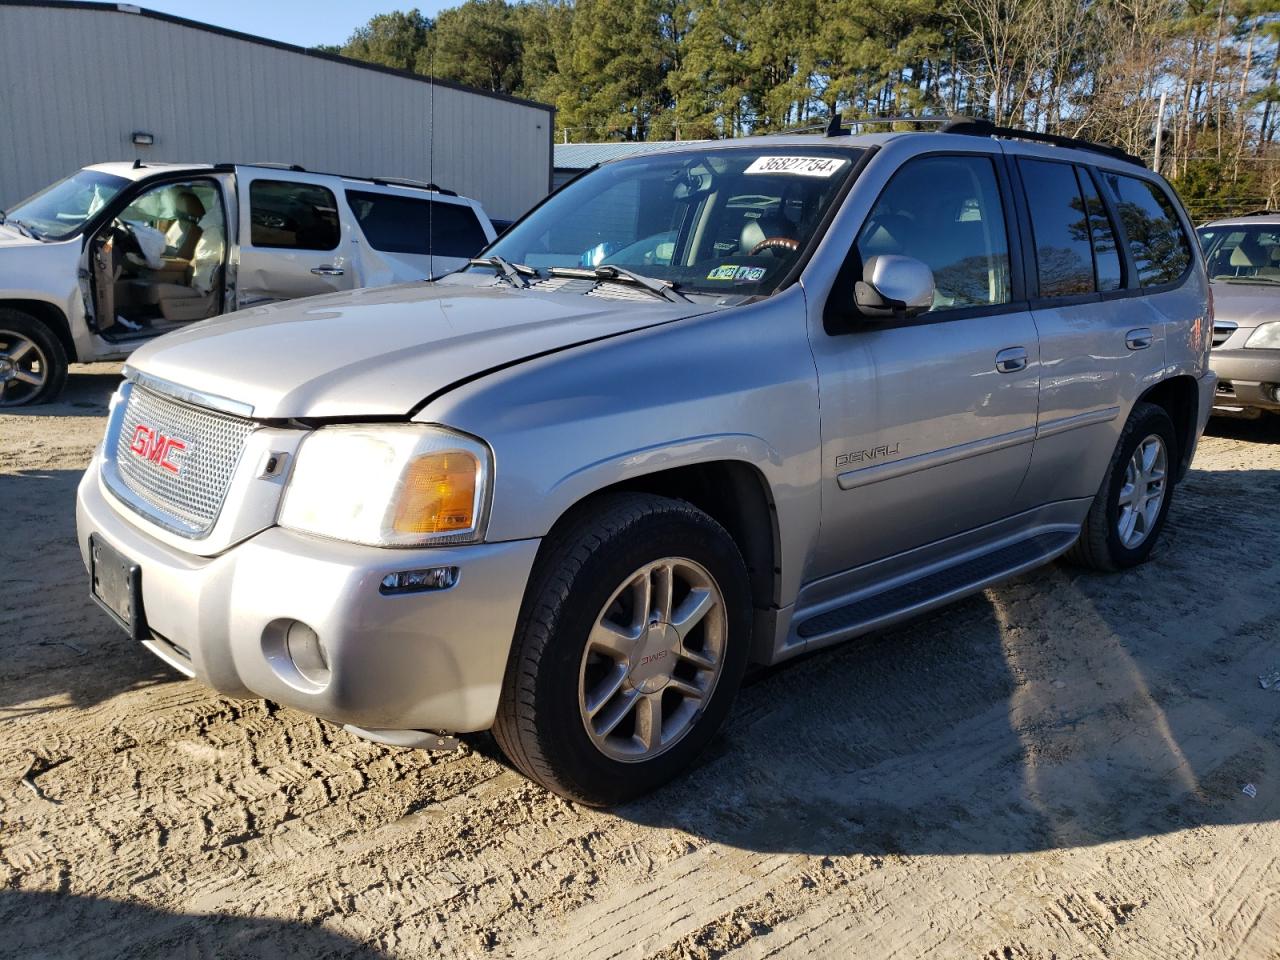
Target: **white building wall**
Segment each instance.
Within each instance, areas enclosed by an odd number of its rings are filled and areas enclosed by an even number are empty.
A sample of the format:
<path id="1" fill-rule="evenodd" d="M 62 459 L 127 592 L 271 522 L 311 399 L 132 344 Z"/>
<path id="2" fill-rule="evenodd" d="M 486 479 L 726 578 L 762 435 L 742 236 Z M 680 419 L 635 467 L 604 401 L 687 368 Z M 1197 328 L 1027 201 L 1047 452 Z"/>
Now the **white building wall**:
<path id="1" fill-rule="evenodd" d="M 514 218 L 546 194 L 551 178 L 552 111 L 549 107 L 419 80 L 143 13 L 122 12 L 113 4 L 24 4 L 0 0 L 0 207 L 6 207 L 85 164 L 114 160 L 296 163 L 320 172 L 427 179 L 481 201 L 491 217 Z M 134 130 L 154 134 L 155 146 L 137 147 L 130 141 Z M 437 136 L 431 158 L 432 88 Z"/>

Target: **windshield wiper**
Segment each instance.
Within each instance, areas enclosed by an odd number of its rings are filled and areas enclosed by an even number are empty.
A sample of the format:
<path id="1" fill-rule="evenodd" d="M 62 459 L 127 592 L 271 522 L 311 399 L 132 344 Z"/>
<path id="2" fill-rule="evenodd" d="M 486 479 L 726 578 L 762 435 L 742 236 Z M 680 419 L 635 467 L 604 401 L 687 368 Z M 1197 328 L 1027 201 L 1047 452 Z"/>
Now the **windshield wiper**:
<path id="1" fill-rule="evenodd" d="M 525 277 L 539 277 L 537 270 L 524 264 L 514 264 L 499 256 L 490 256 L 470 259 L 469 264 L 473 266 L 489 267 L 495 270 L 495 274 L 504 278 L 513 286 L 519 288 L 525 288 L 529 286 L 528 282 Z"/>
<path id="2" fill-rule="evenodd" d="M 1246 284 L 1276 284 L 1280 283 L 1280 278 L 1265 276 L 1249 276 L 1221 275 L 1211 278 L 1213 282 L 1239 283 Z"/>
<path id="3" fill-rule="evenodd" d="M 5 225 L 10 226 L 16 229 L 24 235 L 32 239 L 40 240 L 44 239 L 36 231 L 21 220 L 12 219 L 6 218 L 0 221 Z"/>
<path id="4" fill-rule="evenodd" d="M 615 265 L 606 264 L 591 268 L 552 267 L 547 270 L 551 276 L 557 276 L 631 283 L 669 302 L 691 302 L 688 298 L 679 292 L 673 282 L 645 276 Z"/>

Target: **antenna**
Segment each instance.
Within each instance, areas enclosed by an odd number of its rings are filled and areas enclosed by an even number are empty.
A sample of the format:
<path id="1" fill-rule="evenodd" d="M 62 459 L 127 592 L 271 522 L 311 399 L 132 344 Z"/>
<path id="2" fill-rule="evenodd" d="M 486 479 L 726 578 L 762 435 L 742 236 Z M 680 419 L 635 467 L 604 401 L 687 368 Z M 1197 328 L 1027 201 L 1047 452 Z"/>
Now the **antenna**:
<path id="1" fill-rule="evenodd" d="M 428 157 L 428 182 L 434 185 L 434 50 L 435 46 L 434 38 L 428 33 L 429 49 L 429 130 Z M 434 198 L 428 197 L 428 281 L 433 283 L 435 279 L 434 260 L 434 226 L 433 219 L 435 204 Z"/>

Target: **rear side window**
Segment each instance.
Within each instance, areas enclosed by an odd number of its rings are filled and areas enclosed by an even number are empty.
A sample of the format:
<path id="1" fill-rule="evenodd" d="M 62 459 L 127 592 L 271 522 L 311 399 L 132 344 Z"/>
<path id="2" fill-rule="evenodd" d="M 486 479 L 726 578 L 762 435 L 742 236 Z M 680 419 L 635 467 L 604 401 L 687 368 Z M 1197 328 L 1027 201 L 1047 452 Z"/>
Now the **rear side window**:
<path id="1" fill-rule="evenodd" d="M 970 307 L 1002 304 L 1010 301 L 1008 238 L 998 184 L 991 158 L 971 155 L 922 157 L 907 162 L 894 176 L 877 201 L 858 238 L 857 245 L 862 264 L 875 255 L 900 254 L 920 260 L 931 268 L 935 282 L 934 312 Z"/>
<path id="2" fill-rule="evenodd" d="M 471 208 L 465 205 L 366 191 L 348 190 L 345 195 L 358 223 L 370 246 L 381 252 L 424 255 L 432 253 L 443 257 L 466 258 L 474 256 L 487 245 L 488 240 L 481 224 Z"/>
<path id="3" fill-rule="evenodd" d="M 1104 187 L 1118 211 L 1121 224 L 1137 269 L 1139 283 L 1143 287 L 1157 286 L 1175 281 L 1182 277 L 1191 262 L 1192 248 L 1171 201 L 1156 185 L 1149 181 L 1105 171 L 1101 175 Z"/>
<path id="4" fill-rule="evenodd" d="M 1119 290 L 1122 285 L 1121 262 L 1115 234 L 1104 204 L 1088 170 L 1077 167 L 1077 172 L 1084 195 L 1089 219 L 1094 256 L 1097 287 L 1101 291 Z"/>
<path id="5" fill-rule="evenodd" d="M 323 186 L 285 181 L 253 180 L 249 190 L 251 230 L 251 244 L 256 247 L 299 249 L 326 251 L 336 249 L 340 240 L 340 223 L 334 194 Z"/>
<path id="6" fill-rule="evenodd" d="M 1095 292 L 1094 273 L 1090 228 L 1083 198 L 1074 168 L 1068 164 L 1043 161 L 1024 160 L 1019 162 L 1029 207 L 1035 246 L 1040 296 L 1049 298 L 1075 296 Z"/>

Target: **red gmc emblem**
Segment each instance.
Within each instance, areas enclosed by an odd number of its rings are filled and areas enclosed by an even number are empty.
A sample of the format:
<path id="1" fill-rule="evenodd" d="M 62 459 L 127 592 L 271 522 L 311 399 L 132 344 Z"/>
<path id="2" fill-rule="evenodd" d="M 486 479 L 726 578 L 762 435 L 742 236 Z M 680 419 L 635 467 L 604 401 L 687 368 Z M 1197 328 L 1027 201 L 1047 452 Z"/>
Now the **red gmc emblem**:
<path id="1" fill-rule="evenodd" d="M 173 458 L 186 450 L 186 443 L 174 437 L 167 437 L 154 428 L 143 424 L 138 424 L 135 429 L 130 447 L 130 451 L 137 456 L 158 465 L 162 468 L 176 474 L 181 471 L 181 462 Z"/>

